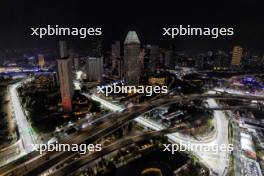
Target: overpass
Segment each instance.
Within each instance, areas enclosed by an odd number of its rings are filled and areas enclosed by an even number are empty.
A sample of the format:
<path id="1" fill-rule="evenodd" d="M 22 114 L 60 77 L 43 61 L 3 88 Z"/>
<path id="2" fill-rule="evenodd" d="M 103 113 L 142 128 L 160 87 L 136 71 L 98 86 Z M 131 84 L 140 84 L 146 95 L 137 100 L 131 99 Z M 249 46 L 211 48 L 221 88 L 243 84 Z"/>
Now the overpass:
<path id="1" fill-rule="evenodd" d="M 79 168 L 84 166 L 114 151 L 125 147 L 130 145 L 136 143 L 143 141 L 147 139 L 164 136 L 166 134 L 175 132 L 179 129 L 176 127 L 173 128 L 165 129 L 158 131 L 149 132 L 139 135 L 130 137 L 126 137 L 115 142 L 105 147 L 100 151 L 92 153 L 73 161 L 73 162 L 57 170 L 50 175 L 59 176 L 65 175 L 75 171 Z"/>
<path id="2" fill-rule="evenodd" d="M 79 144 L 83 142 L 87 143 L 91 143 L 104 136 L 121 127 L 132 120 L 136 118 L 142 114 L 151 110 L 157 107 L 171 104 L 177 102 L 185 100 L 190 100 L 210 98 L 233 99 L 245 99 L 260 100 L 264 100 L 264 97 L 249 96 L 239 95 L 223 95 L 205 94 L 201 95 L 193 94 L 195 95 L 167 97 L 162 99 L 156 100 L 152 102 L 146 102 L 139 105 L 136 105 L 117 115 L 115 119 L 105 119 L 102 123 L 98 125 L 90 126 L 84 131 L 77 134 L 72 140 L 68 141 L 62 141 L 68 143 L 74 143 Z M 14 175 L 36 175 L 46 170 L 58 162 L 67 157 L 73 154 L 72 152 L 47 152 L 46 154 L 41 156 L 39 155 L 28 161 L 18 165 L 10 165 L 8 169 L 0 170 L 0 175 L 6 175 L 11 172 Z"/>
<path id="3" fill-rule="evenodd" d="M 248 109 L 257 109 L 257 107 L 251 106 L 223 106 L 219 107 L 215 106 L 216 107 L 199 107 L 199 108 L 207 110 L 233 110 Z"/>

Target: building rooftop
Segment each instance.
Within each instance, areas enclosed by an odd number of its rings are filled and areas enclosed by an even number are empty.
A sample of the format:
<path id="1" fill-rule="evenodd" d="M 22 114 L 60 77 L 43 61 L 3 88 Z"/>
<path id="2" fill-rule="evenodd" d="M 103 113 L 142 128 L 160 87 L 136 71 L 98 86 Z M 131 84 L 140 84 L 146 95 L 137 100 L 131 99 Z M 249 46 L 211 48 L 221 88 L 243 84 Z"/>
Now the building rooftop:
<path id="1" fill-rule="evenodd" d="M 138 37 L 136 31 L 129 31 L 124 42 L 124 44 L 136 43 L 140 44 L 139 38 Z"/>
<path id="2" fill-rule="evenodd" d="M 56 60 L 67 60 L 71 58 L 69 57 L 61 57 Z"/>

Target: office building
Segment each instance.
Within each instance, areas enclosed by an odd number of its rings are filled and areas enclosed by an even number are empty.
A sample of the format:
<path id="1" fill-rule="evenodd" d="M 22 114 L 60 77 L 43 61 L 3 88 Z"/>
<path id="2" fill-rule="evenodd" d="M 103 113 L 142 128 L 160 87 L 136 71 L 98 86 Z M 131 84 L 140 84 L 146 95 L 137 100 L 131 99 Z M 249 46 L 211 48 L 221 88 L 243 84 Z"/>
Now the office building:
<path id="1" fill-rule="evenodd" d="M 101 57 L 88 57 L 86 60 L 85 70 L 86 74 L 86 79 L 89 81 L 96 81 L 100 82 L 102 80 L 103 70 L 103 58 Z"/>
<path id="2" fill-rule="evenodd" d="M 229 69 L 230 65 L 230 57 L 227 56 L 229 55 L 224 52 L 219 50 L 220 51 L 215 52 L 213 56 L 214 60 L 213 69 L 216 70 L 225 70 Z"/>
<path id="3" fill-rule="evenodd" d="M 112 44 L 111 48 L 111 52 L 112 68 L 112 72 L 116 69 L 117 65 L 117 59 L 120 58 L 120 43 L 121 42 L 117 41 L 113 44 Z"/>
<path id="4" fill-rule="evenodd" d="M 59 41 L 60 56 L 60 58 L 68 57 L 68 55 L 69 57 L 68 52 L 66 44 L 66 41 Z"/>
<path id="5" fill-rule="evenodd" d="M 73 59 L 74 69 L 77 70 L 79 69 L 79 58 L 78 57 L 74 57 Z"/>
<path id="6" fill-rule="evenodd" d="M 159 63 L 160 65 L 160 54 L 159 47 L 156 45 L 152 45 L 150 48 L 149 64 L 150 71 L 154 72 L 156 69 L 158 65 Z"/>
<path id="7" fill-rule="evenodd" d="M 58 72 L 59 76 L 60 88 L 62 103 L 63 111 L 66 112 L 71 112 L 72 110 L 72 98 L 74 90 L 73 90 L 72 71 L 72 60 L 67 54 L 67 49 L 65 41 L 60 41 L 60 59 L 57 60 L 58 66 Z"/>
<path id="8" fill-rule="evenodd" d="M 139 82 L 139 80 L 141 72 L 141 67 L 139 66 L 140 62 L 139 58 L 140 50 L 140 42 L 136 32 L 134 31 L 129 31 L 124 42 L 124 67 L 125 75 L 124 73 L 125 81 L 130 85 L 137 85 Z"/>
<path id="9" fill-rule="evenodd" d="M 35 81 L 34 81 L 36 89 L 39 91 L 53 91 L 57 90 L 58 85 L 57 74 L 54 72 L 45 72 L 35 75 Z"/>
<path id="10" fill-rule="evenodd" d="M 234 67 L 240 67 L 241 63 L 242 54 L 243 50 L 240 46 L 235 46 L 233 49 L 232 55 L 231 66 Z"/>
<path id="11" fill-rule="evenodd" d="M 172 58 L 172 50 L 168 50 L 164 52 L 164 66 L 167 67 L 174 66 Z"/>
<path id="12" fill-rule="evenodd" d="M 111 56 L 112 62 L 114 62 L 116 58 L 120 58 L 120 43 L 121 42 L 117 41 L 113 44 L 112 43 L 111 50 Z M 113 68 L 114 64 L 112 64 L 112 66 Z"/>
<path id="13" fill-rule="evenodd" d="M 139 54 L 139 66 L 141 71 L 144 70 L 145 66 L 145 50 L 143 49 L 142 48 Z"/>

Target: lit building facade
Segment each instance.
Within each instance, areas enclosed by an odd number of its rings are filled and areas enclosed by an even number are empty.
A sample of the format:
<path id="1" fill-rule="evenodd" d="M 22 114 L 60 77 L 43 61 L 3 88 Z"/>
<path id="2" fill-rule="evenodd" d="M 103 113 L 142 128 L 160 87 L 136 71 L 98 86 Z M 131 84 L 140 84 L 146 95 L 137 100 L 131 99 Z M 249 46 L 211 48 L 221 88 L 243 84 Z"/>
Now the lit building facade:
<path id="1" fill-rule="evenodd" d="M 231 66 L 234 67 L 239 67 L 241 65 L 241 61 L 243 49 L 239 46 L 235 46 L 233 49 L 232 55 Z"/>
<path id="2" fill-rule="evenodd" d="M 103 71 L 103 58 L 101 57 L 88 57 L 86 60 L 85 70 L 86 74 L 86 79 L 89 81 L 99 81 L 99 83 L 102 79 Z"/>
<path id="3" fill-rule="evenodd" d="M 43 54 L 39 54 L 38 57 L 38 64 L 41 69 L 43 69 L 45 65 L 45 61 L 44 56 Z"/>
<path id="4" fill-rule="evenodd" d="M 58 85 L 57 74 L 55 73 L 45 73 L 41 74 L 35 76 L 35 81 L 34 81 L 36 89 L 39 91 L 53 91 L 57 89 Z"/>
<path id="5" fill-rule="evenodd" d="M 63 40 L 61 43 L 60 41 L 60 54 L 61 58 L 57 60 L 58 66 L 59 80 L 60 84 L 60 88 L 62 103 L 63 111 L 66 112 L 71 112 L 72 110 L 72 99 L 74 90 L 73 90 L 72 71 L 72 60 L 71 58 L 67 56 L 67 51 L 66 44 Z"/>
<path id="6" fill-rule="evenodd" d="M 129 31 L 124 42 L 124 72 L 125 81 L 130 85 L 137 85 L 139 82 L 139 80 L 141 72 L 140 61 L 139 57 L 140 53 L 140 42 L 136 32 L 134 31 Z"/>

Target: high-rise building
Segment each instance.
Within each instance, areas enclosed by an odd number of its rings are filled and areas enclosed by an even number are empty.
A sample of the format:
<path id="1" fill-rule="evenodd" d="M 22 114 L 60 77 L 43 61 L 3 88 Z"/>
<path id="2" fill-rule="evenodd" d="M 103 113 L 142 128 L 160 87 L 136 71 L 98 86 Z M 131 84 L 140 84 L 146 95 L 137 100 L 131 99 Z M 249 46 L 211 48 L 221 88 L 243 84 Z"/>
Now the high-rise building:
<path id="1" fill-rule="evenodd" d="M 234 67 L 239 67 L 241 64 L 241 60 L 243 49 L 239 46 L 235 46 L 233 49 L 232 55 L 231 66 Z"/>
<path id="2" fill-rule="evenodd" d="M 60 58 L 69 57 L 67 48 L 66 43 L 66 41 L 59 41 L 60 56 Z"/>
<path id="3" fill-rule="evenodd" d="M 144 57 L 145 59 L 145 50 L 143 49 L 142 48 L 139 54 L 139 64 L 140 70 L 144 70 L 144 66 L 145 62 Z"/>
<path id="4" fill-rule="evenodd" d="M 58 65 L 58 70 L 60 86 L 61 97 L 62 101 L 62 105 L 64 112 L 68 112 L 72 111 L 72 98 L 74 90 L 73 90 L 72 71 L 72 60 L 69 56 L 68 58 L 66 43 L 65 41 L 60 41 L 60 57 L 57 61 Z"/>
<path id="5" fill-rule="evenodd" d="M 216 52 L 215 52 L 213 56 L 213 69 L 216 70 L 228 70 L 226 69 L 230 68 L 230 57 L 224 52 L 220 50 Z"/>
<path id="6" fill-rule="evenodd" d="M 200 53 L 197 57 L 195 64 L 195 67 L 199 69 L 204 69 L 204 65 L 205 55 L 204 53 Z"/>
<path id="7" fill-rule="evenodd" d="M 140 42 L 136 32 L 134 31 L 129 31 L 124 42 L 124 65 L 125 77 L 125 81 L 130 85 L 137 85 L 139 82 L 139 80 L 141 72 L 141 67 L 139 66 L 140 62 L 139 58 L 140 50 Z"/>
<path id="8" fill-rule="evenodd" d="M 157 66 L 160 62 L 160 54 L 159 47 L 156 45 L 152 45 L 150 48 L 149 64 L 150 71 L 155 71 L 157 67 Z"/>
<path id="9" fill-rule="evenodd" d="M 116 63 L 118 64 L 116 64 L 117 72 L 118 72 L 117 75 L 119 78 L 123 78 L 124 74 L 124 62 L 123 57 L 119 57 L 121 58 L 118 58 Z"/>
<path id="10" fill-rule="evenodd" d="M 111 52 L 112 57 L 116 58 L 120 57 L 120 41 L 116 41 L 114 44 L 113 43 L 111 48 L 112 50 L 112 54 Z"/>
<path id="11" fill-rule="evenodd" d="M 85 70 L 86 72 L 86 79 L 89 81 L 100 81 L 102 80 L 103 68 L 103 58 L 101 57 L 95 58 L 97 57 L 88 57 L 86 60 Z"/>
<path id="12" fill-rule="evenodd" d="M 115 68 L 116 70 L 117 63 L 117 59 L 120 58 L 120 43 L 121 42 L 117 41 L 113 44 L 112 44 L 111 48 L 112 52 L 111 53 L 112 67 L 112 72 Z"/>
<path id="13" fill-rule="evenodd" d="M 164 66 L 167 67 L 173 66 L 172 55 L 172 50 L 168 50 L 164 52 L 165 56 L 164 57 Z"/>
<path id="14" fill-rule="evenodd" d="M 41 69 L 43 69 L 45 65 L 45 61 L 44 56 L 43 54 L 39 54 L 38 57 L 38 64 Z"/>
<path id="15" fill-rule="evenodd" d="M 40 72 L 40 74 L 35 75 L 35 81 L 34 81 L 36 89 L 39 91 L 52 91 L 57 90 L 58 83 L 57 78 L 57 74 L 54 72 Z"/>
<path id="16" fill-rule="evenodd" d="M 114 62 L 114 66 L 112 65 L 113 66 L 112 71 L 112 76 L 120 79 L 123 78 L 124 74 L 124 62 L 123 57 L 118 57 L 120 58 L 116 58 Z"/>

